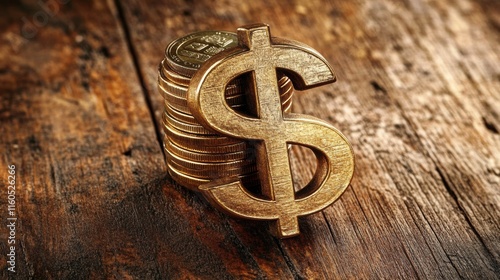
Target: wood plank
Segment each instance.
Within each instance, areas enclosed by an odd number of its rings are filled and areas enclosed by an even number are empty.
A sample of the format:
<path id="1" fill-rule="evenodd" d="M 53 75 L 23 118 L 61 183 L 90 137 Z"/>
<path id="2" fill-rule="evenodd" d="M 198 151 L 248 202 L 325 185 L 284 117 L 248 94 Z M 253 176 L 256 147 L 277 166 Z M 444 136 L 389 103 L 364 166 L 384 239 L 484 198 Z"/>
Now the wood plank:
<path id="1" fill-rule="evenodd" d="M 353 143 L 357 158 L 357 170 L 352 186 L 338 203 L 319 214 L 303 219 L 303 234 L 298 238 L 280 241 L 279 245 L 297 278 L 460 278 L 494 278 L 499 271 L 498 252 L 499 199 L 498 195 L 499 137 L 495 130 L 499 122 L 498 78 L 497 35 L 483 12 L 487 5 L 470 1 L 431 3 L 412 1 L 400 4 L 387 1 L 332 2 L 318 1 L 296 4 L 256 1 L 251 3 L 198 1 L 194 3 L 129 0 L 123 5 L 133 44 L 137 51 L 139 65 L 155 107 L 157 118 L 161 111 L 161 98 L 155 91 L 155 66 L 162 57 L 164 46 L 177 37 L 202 29 L 229 30 L 250 22 L 264 21 L 270 24 L 273 35 L 302 41 L 314 47 L 332 63 L 339 76 L 339 82 L 334 86 L 311 90 L 295 97 L 294 110 L 327 119 L 340 128 Z M 309 167 L 315 160 L 306 154 L 298 152 L 294 169 L 302 185 L 312 175 Z"/>
<path id="2" fill-rule="evenodd" d="M 10 5 L 2 17 L 2 41 L 0 54 L 1 84 L 1 119 L 2 125 L 1 144 L 2 188 L 6 188 L 7 164 L 15 164 L 18 171 L 18 194 L 17 199 L 19 222 L 17 233 L 17 277 L 21 279 L 33 278 L 168 278 L 195 278 L 206 277 L 221 279 L 231 276 L 250 277 L 289 273 L 285 262 L 274 259 L 267 253 L 277 251 L 274 241 L 260 225 L 253 230 L 268 238 L 251 239 L 251 231 L 246 235 L 236 236 L 220 218 L 221 214 L 213 210 L 196 196 L 172 184 L 165 171 L 165 163 L 148 105 L 129 51 L 117 9 L 112 2 L 95 1 L 91 3 L 75 2 L 59 6 L 59 12 L 29 40 L 17 37 L 22 23 L 19 18 L 30 17 L 40 9 L 36 3 Z M 260 250 L 253 251 L 264 260 L 256 261 L 242 244 L 242 238 L 250 239 Z M 2 276 L 6 276 L 6 253 L 0 256 Z M 7 201 L 2 199 L 0 208 L 7 209 Z M 6 240 L 6 228 L 2 226 L 2 240 Z M 6 242 L 1 241 L 2 252 L 7 252 Z"/>
<path id="3" fill-rule="evenodd" d="M 329 1 L 285 2 L 273 1 L 182 1 L 74 1 L 59 6 L 47 23 L 24 31 L 25 39 L 19 33 L 41 8 L 36 1 L 13 2 L 0 11 L 0 152 L 0 188 L 6 189 L 7 165 L 15 164 L 18 171 L 17 188 L 18 222 L 17 279 L 36 278 L 245 279 L 361 279 L 376 278 L 418 279 L 496 279 L 500 273 L 500 133 L 499 4 L 493 1 Z M 338 83 L 295 95 L 293 111 L 316 116 L 334 123 L 351 141 L 356 155 L 356 172 L 353 182 L 339 201 L 324 211 L 301 219 L 301 236 L 279 241 L 268 234 L 266 223 L 232 219 L 213 209 L 203 198 L 173 183 L 165 172 L 165 163 L 159 142 L 162 99 L 156 89 L 156 71 L 166 45 L 175 38 L 197 30 L 233 30 L 240 25 L 260 21 L 269 22 L 273 35 L 302 41 L 321 52 L 338 72 Z M 314 172 L 314 157 L 306 151 L 295 147 L 291 163 L 298 186 L 305 184 Z M 0 232 L 0 278 L 7 278 L 6 258 L 8 233 L 3 226 Z M 0 199 L 0 209 L 7 209 L 7 199 Z"/>

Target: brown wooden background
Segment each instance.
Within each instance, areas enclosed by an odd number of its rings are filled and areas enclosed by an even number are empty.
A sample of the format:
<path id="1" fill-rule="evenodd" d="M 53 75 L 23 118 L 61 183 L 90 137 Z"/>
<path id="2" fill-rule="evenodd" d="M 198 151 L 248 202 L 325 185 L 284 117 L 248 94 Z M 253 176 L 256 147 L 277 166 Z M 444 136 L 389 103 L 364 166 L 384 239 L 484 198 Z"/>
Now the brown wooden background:
<path id="1" fill-rule="evenodd" d="M 6 255 L 7 164 L 17 165 L 17 279 L 197 279 L 345 279 L 500 279 L 500 2 L 493 0 L 473 0 L 247 1 L 75 1 L 44 8 L 34 1 L 2 1 L 0 12 L 0 213 L 2 218 L 0 234 L 0 278 L 7 278 Z M 338 83 L 295 94 L 293 111 L 317 116 L 337 126 L 352 142 L 357 162 L 354 178 L 346 193 L 330 208 L 301 220 L 301 236 L 285 240 L 274 239 L 267 231 L 266 223 L 232 219 L 214 210 L 204 199 L 174 184 L 167 174 L 160 141 L 161 98 L 156 89 L 156 71 L 166 45 L 175 38 L 197 30 L 216 29 L 234 31 L 238 26 L 254 22 L 269 22 L 273 35 L 301 41 L 320 51 L 337 71 Z M 295 153 L 293 168 L 299 184 L 311 176 L 315 159 L 305 153 Z M 60 0 L 43 0 L 54 4 Z"/>

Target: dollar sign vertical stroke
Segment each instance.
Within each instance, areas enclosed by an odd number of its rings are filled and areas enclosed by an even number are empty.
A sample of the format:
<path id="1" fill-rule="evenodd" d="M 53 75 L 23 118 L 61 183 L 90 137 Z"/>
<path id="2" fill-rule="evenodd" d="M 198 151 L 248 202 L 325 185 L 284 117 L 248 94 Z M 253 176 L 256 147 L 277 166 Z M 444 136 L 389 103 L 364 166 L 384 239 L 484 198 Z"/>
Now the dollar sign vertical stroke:
<path id="1" fill-rule="evenodd" d="M 212 204 L 227 213 L 244 218 L 260 220 L 275 220 L 272 228 L 275 235 L 279 237 L 290 237 L 299 234 L 298 217 L 320 211 L 334 202 L 344 191 L 350 183 L 354 169 L 354 158 L 351 146 L 345 137 L 335 128 L 322 120 L 306 115 L 282 113 L 276 73 L 278 68 L 290 76 L 296 88 L 305 89 L 336 81 L 334 73 L 324 58 L 314 50 L 299 43 L 271 37 L 269 27 L 263 24 L 255 24 L 242 27 L 238 29 L 239 46 L 223 52 L 207 61 L 193 77 L 188 90 L 188 104 L 192 113 L 201 124 L 227 136 L 251 140 L 256 140 L 257 161 L 262 190 L 265 198 L 255 197 L 244 189 L 237 178 L 222 178 L 200 186 L 199 189 Z M 310 183 L 299 192 L 295 193 L 293 186 L 287 144 L 296 144 L 305 146 L 313 150 L 318 160 L 316 173 Z M 224 95 L 226 84 L 237 76 L 248 72 L 252 73 L 255 117 L 245 116 L 237 113 L 227 105 Z"/>

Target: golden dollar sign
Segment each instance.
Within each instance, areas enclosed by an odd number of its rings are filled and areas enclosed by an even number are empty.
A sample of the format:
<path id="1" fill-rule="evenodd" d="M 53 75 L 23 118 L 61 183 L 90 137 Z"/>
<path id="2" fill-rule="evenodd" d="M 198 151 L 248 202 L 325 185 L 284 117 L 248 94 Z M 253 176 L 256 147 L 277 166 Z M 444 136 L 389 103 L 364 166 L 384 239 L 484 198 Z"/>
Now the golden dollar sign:
<path id="1" fill-rule="evenodd" d="M 239 46 L 225 51 L 206 62 L 193 77 L 188 92 L 188 104 L 195 118 L 205 126 L 225 135 L 238 138 L 256 140 L 257 161 L 262 190 L 266 198 L 255 197 L 243 188 L 239 180 L 234 178 L 218 179 L 199 187 L 203 194 L 213 205 L 226 212 L 239 217 L 260 220 L 276 220 L 272 232 L 279 237 L 289 237 L 299 234 L 298 217 L 319 211 L 330 205 L 342 194 L 349 184 L 354 170 L 354 159 L 351 147 L 346 138 L 335 128 L 322 120 L 306 115 L 282 113 L 276 73 L 277 68 L 287 73 L 293 81 L 296 88 L 305 89 L 335 81 L 335 75 L 324 58 L 314 50 L 299 43 L 271 37 L 269 27 L 263 24 L 255 24 L 242 27 L 238 29 Z M 252 73 L 255 103 L 254 108 L 257 118 L 239 114 L 229 107 L 225 100 L 224 91 L 229 81 L 237 76 L 248 72 Z M 317 171 L 310 183 L 296 194 L 293 185 L 288 152 L 288 144 L 297 144 L 311 148 L 318 159 Z"/>

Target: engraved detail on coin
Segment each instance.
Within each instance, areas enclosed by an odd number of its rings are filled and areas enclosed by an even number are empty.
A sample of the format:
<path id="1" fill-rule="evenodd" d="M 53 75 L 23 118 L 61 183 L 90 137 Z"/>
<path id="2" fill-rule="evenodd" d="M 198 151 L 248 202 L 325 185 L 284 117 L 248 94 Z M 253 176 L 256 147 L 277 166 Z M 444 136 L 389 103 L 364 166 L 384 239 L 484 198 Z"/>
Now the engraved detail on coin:
<path id="1" fill-rule="evenodd" d="M 166 58 L 169 64 L 173 69 L 186 76 L 192 76 L 194 73 L 203 63 L 214 55 L 224 50 L 237 46 L 237 37 L 235 33 L 219 31 L 202 31 L 185 36 L 174 41 L 166 47 Z"/>

